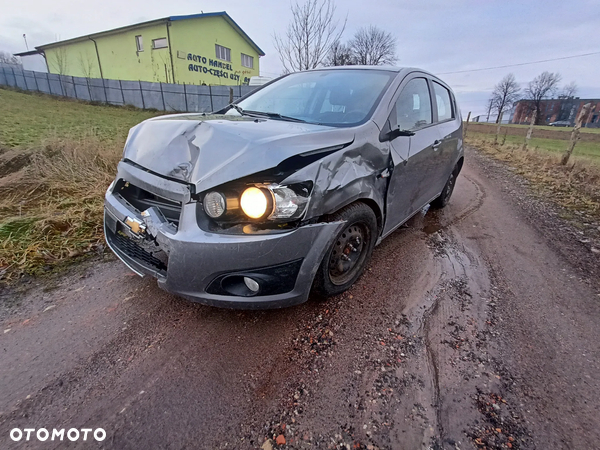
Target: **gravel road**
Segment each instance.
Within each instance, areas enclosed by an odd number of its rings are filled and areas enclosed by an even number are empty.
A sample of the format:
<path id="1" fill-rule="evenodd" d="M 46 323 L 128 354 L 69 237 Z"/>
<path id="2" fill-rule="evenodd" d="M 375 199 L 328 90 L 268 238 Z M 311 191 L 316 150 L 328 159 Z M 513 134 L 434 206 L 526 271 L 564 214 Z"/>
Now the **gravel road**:
<path id="1" fill-rule="evenodd" d="M 421 213 L 377 247 L 367 272 L 351 290 L 324 303 L 312 300 L 301 306 L 277 311 L 245 312 L 217 309 L 190 303 L 159 290 L 153 280 L 135 277 L 118 261 L 88 263 L 53 282 L 35 285 L 24 294 L 3 291 L 0 336 L 0 448 L 71 448 L 328 449 L 483 449 L 569 449 L 600 448 L 600 256 L 590 250 L 590 241 L 562 221 L 552 206 L 530 196 L 527 185 L 504 167 L 468 150 L 466 163 L 450 205 L 442 212 Z M 104 428 L 108 437 L 102 442 L 12 442 L 8 433 L 14 428 Z"/>

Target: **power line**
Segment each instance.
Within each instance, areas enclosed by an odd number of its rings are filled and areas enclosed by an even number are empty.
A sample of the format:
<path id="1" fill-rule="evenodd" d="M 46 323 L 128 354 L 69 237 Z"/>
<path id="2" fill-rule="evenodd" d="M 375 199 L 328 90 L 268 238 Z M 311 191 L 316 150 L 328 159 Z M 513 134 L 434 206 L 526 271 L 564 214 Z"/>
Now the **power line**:
<path id="1" fill-rule="evenodd" d="M 529 62 L 514 64 L 483 68 L 459 71 L 439 73 L 438 75 L 442 75 L 463 73 L 483 71 L 497 69 L 513 67 L 528 65 L 547 62 L 576 58 L 583 57 L 600 54 L 600 50 L 599 52 L 593 52 L 584 54 L 561 57 L 548 59 Z"/>

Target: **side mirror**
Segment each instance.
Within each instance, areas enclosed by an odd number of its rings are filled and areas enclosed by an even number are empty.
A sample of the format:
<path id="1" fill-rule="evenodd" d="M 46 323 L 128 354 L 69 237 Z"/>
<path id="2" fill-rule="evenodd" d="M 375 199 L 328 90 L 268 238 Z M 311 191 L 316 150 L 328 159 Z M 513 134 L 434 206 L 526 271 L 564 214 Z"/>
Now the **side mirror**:
<path id="1" fill-rule="evenodd" d="M 396 128 L 387 133 L 387 137 L 390 141 L 398 137 L 403 136 L 412 136 L 416 134 L 412 131 L 398 128 Z"/>

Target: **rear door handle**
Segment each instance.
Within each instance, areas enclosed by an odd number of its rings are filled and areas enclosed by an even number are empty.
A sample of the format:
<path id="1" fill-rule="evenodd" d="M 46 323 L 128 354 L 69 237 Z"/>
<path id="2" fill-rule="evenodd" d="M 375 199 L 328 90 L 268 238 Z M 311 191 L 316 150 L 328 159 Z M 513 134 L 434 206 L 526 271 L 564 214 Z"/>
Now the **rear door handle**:
<path id="1" fill-rule="evenodd" d="M 439 147 L 442 142 L 441 140 L 435 140 L 432 146 L 434 150 L 438 150 Z"/>

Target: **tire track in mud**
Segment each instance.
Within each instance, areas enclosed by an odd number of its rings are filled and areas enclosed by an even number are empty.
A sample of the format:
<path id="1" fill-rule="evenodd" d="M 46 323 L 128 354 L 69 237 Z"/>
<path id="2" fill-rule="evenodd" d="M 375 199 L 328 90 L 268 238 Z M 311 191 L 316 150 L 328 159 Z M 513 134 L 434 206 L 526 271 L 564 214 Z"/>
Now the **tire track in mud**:
<path id="1" fill-rule="evenodd" d="M 449 238 L 446 230 L 479 210 L 487 197 L 484 187 L 471 177 L 464 177 L 468 180 L 469 198 L 465 205 L 446 222 L 440 212 L 420 214 L 382 243 L 373 255 L 379 267 L 370 269 L 367 276 L 381 278 L 385 285 L 399 278 L 396 274 L 400 267 L 389 256 L 399 259 L 417 257 L 418 253 L 406 249 L 408 241 L 420 243 L 425 248 L 431 262 L 405 295 L 400 314 L 390 293 L 373 300 L 373 310 L 366 310 L 364 320 L 372 320 L 374 330 L 366 331 L 368 341 L 377 343 L 374 348 L 361 342 L 351 356 L 336 344 L 352 339 L 342 330 L 352 328 L 354 335 L 364 333 L 362 326 L 355 327 L 357 318 L 344 306 L 357 301 L 355 288 L 334 303 L 336 311 L 327 324 L 336 330 L 336 341 L 331 348 L 337 360 L 347 358 L 354 372 L 346 383 L 352 393 L 341 393 L 348 403 L 339 402 L 338 420 L 346 416 L 340 423 L 332 423 L 329 428 L 314 424 L 309 414 L 312 409 L 322 411 L 332 406 L 314 399 L 324 394 L 325 385 L 334 390 L 335 385 L 314 374 L 305 374 L 298 385 L 290 384 L 290 394 L 281 398 L 281 404 L 267 423 L 248 425 L 247 439 L 261 445 L 260 435 L 249 430 L 264 429 L 265 449 L 274 444 L 276 437 L 284 434 L 290 439 L 285 448 L 415 448 L 419 447 L 442 448 L 445 442 L 455 442 L 456 436 L 464 441 L 466 437 L 461 429 L 450 427 L 450 437 L 447 436 L 444 394 L 448 381 L 440 367 L 447 363 L 440 356 L 439 345 L 434 345 L 433 333 L 442 334 L 441 319 L 460 314 L 461 300 L 453 308 L 445 305 L 453 299 L 446 293 L 453 289 L 459 296 L 461 283 L 465 284 L 469 274 L 468 267 L 476 258 Z M 465 392 L 462 399 L 465 410 L 470 410 L 475 421 L 479 414 Z M 307 385 L 320 386 L 319 380 L 324 384 L 309 396 L 304 393 Z M 300 362 L 305 366 L 314 367 L 314 356 Z M 325 371 L 322 377 L 327 377 L 327 363 L 318 369 Z M 432 235 L 433 229 L 443 232 Z"/>

